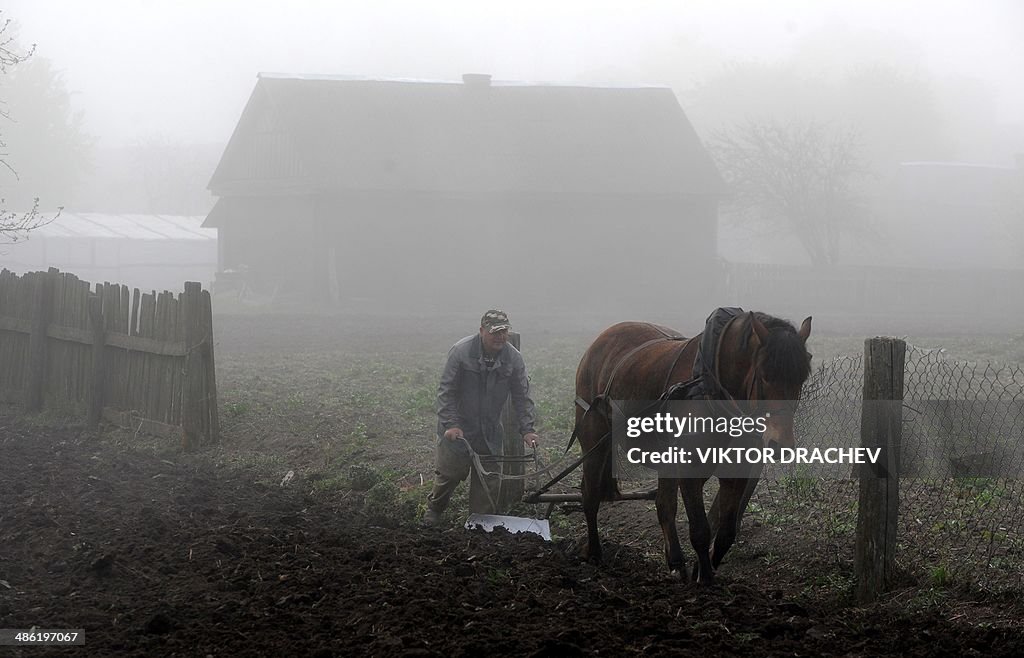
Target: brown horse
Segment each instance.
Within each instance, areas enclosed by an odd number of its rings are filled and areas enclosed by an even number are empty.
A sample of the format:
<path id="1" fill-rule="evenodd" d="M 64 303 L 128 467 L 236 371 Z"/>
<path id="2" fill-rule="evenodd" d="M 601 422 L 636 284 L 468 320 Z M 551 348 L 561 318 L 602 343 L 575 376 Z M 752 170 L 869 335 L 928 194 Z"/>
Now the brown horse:
<path id="1" fill-rule="evenodd" d="M 606 329 L 584 353 L 576 375 L 577 403 L 576 428 L 584 456 L 582 490 L 588 534 L 583 556 L 598 562 L 602 555 L 597 523 L 600 502 L 616 500 L 621 494 L 612 470 L 614 451 L 610 435 L 612 426 L 610 400 L 656 400 L 662 397 L 668 386 L 691 379 L 701 336 L 687 340 L 670 329 L 646 323 L 624 322 Z M 712 370 L 702 375 L 714 382 L 711 398 L 755 401 L 760 413 L 768 412 L 767 428 L 763 435 L 765 446 L 794 447 L 793 410 L 810 371 L 810 357 L 805 344 L 811 330 L 811 317 L 805 318 L 798 332 L 791 323 L 762 313 L 747 312 L 735 316 L 720 333 L 713 361 L 703 360 Z M 664 535 L 666 561 L 671 572 L 683 576 L 684 562 L 676 529 L 677 489 L 681 492 L 688 518 L 690 539 L 698 557 L 691 578 L 703 584 L 713 583 L 713 572 L 733 543 L 746 500 L 758 478 L 720 478 L 718 530 L 714 539 L 714 552 L 709 554 L 711 531 L 703 501 L 703 489 L 708 477 L 662 478 L 658 482 L 656 499 L 657 516 Z"/>

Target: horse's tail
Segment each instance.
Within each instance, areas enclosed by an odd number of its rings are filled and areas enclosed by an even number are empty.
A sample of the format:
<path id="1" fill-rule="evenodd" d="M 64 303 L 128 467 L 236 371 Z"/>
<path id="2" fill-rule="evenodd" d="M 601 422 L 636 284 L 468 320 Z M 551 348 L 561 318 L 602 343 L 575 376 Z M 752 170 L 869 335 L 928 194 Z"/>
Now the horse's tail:
<path id="1" fill-rule="evenodd" d="M 586 416 L 590 411 L 592 405 L 580 397 L 576 397 L 575 402 L 578 409 L 582 410 L 582 414 L 576 413 L 576 421 L 565 450 L 566 455 L 570 451 L 574 443 L 579 437 L 581 423 Z"/>
<path id="2" fill-rule="evenodd" d="M 583 463 L 585 487 L 600 500 L 616 500 L 619 496 L 619 489 L 617 481 L 614 477 L 613 466 L 614 455 L 610 411 L 603 397 L 599 396 L 589 403 L 580 398 L 576 398 L 577 410 L 577 420 L 567 450 L 578 437 L 584 459 Z"/>

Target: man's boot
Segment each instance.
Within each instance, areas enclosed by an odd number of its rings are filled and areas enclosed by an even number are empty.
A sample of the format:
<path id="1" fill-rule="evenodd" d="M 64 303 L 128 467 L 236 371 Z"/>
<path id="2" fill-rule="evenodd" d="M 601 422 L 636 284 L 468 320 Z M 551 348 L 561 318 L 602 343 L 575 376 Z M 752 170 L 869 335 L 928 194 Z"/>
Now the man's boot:
<path id="1" fill-rule="evenodd" d="M 424 513 L 422 521 L 424 526 L 433 527 L 438 525 L 441 520 L 441 514 L 428 506 Z"/>

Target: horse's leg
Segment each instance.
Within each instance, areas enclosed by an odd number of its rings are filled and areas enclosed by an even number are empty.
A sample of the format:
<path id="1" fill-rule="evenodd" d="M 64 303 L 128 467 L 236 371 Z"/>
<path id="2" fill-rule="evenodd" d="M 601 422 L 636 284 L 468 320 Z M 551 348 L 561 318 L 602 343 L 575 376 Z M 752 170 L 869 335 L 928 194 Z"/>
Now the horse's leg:
<path id="1" fill-rule="evenodd" d="M 610 438 L 604 440 L 602 446 L 589 455 L 583 464 L 582 491 L 584 513 L 587 525 L 587 542 L 581 551 L 581 556 L 592 562 L 600 562 L 602 558 L 602 549 L 598 529 L 598 514 L 601 502 L 608 490 L 614 486 L 611 480 L 611 463 L 609 449 L 611 443 Z M 591 416 L 584 419 L 580 434 L 581 438 L 581 448 L 585 451 L 611 429 Z M 595 441 L 584 441 L 582 437 L 593 437 Z"/>
<path id="2" fill-rule="evenodd" d="M 690 541 L 696 553 L 697 560 L 694 566 L 692 579 L 701 584 L 708 585 L 713 584 L 714 577 L 710 557 L 711 532 L 703 501 L 703 489 L 706 479 L 696 478 L 685 478 L 678 481 L 688 519 Z"/>
<path id="3" fill-rule="evenodd" d="M 753 464 L 748 472 L 747 483 L 744 489 L 736 517 L 736 533 L 738 533 L 740 528 L 740 523 L 743 516 L 761 475 L 763 471 L 763 464 Z M 721 492 L 719 491 L 713 500 L 711 508 L 708 513 L 709 521 L 712 531 L 712 536 L 717 537 L 721 522 L 720 503 Z"/>
<path id="4" fill-rule="evenodd" d="M 582 484 L 583 509 L 587 525 L 587 541 L 581 550 L 581 557 L 592 562 L 600 562 L 602 558 L 602 549 L 598 532 L 597 521 L 600 504 L 600 494 L 595 483 L 596 477 L 591 473 L 587 473 L 588 469 L 584 468 Z"/>
<path id="5" fill-rule="evenodd" d="M 714 548 L 711 558 L 711 564 L 713 568 L 717 569 L 725 555 L 734 543 L 738 530 L 741 511 L 746 502 L 744 498 L 748 483 L 747 479 L 728 478 L 719 480 L 719 490 L 718 494 L 720 521 L 714 541 Z"/>
<path id="6" fill-rule="evenodd" d="M 659 478 L 655 501 L 658 520 L 663 533 L 665 556 L 670 574 L 680 577 L 685 579 L 685 563 L 679 541 L 676 522 L 678 502 L 677 481 L 669 478 Z"/>

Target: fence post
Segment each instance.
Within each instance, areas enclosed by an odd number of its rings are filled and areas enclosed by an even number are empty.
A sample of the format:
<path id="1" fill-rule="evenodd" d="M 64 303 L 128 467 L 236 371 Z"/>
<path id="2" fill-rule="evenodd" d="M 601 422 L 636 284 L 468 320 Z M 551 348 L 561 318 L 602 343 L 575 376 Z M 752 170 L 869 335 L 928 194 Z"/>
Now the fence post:
<path id="1" fill-rule="evenodd" d="M 184 369 L 182 381 L 182 442 L 184 450 L 194 450 L 200 446 L 200 434 L 203 424 L 201 419 L 202 411 L 202 392 L 205 376 L 202 370 L 202 356 L 200 350 L 200 343 L 202 339 L 201 326 L 201 313 L 200 284 L 195 282 L 186 282 L 180 299 L 183 307 L 184 341 L 185 346 Z"/>
<path id="2" fill-rule="evenodd" d="M 858 519 L 854 561 L 857 599 L 863 603 L 872 601 L 891 584 L 893 574 L 898 516 L 899 490 L 899 465 L 904 387 L 905 342 L 901 339 L 877 337 L 865 340 L 864 381 L 861 427 L 861 446 L 881 450 L 877 463 L 860 467 Z"/>
<path id="3" fill-rule="evenodd" d="M 205 373 L 205 390 L 204 403 L 208 420 L 209 433 L 208 438 L 210 443 L 219 443 L 219 415 L 215 368 L 213 332 L 212 301 L 209 291 L 202 291 L 202 305 L 204 338 L 202 354 Z"/>
<path id="4" fill-rule="evenodd" d="M 519 432 L 518 418 L 515 412 L 510 398 L 505 405 L 502 416 L 502 424 L 504 428 L 503 448 L 505 456 L 514 457 L 524 456 L 525 452 L 523 440 Z M 524 482 L 521 478 L 517 480 L 503 480 L 497 513 L 505 512 L 512 504 L 521 501 L 524 489 Z M 523 463 L 502 463 L 502 473 L 509 475 L 522 475 L 525 471 Z M 521 337 L 519 333 L 509 331 L 508 341 L 519 351 L 521 343 Z"/>
<path id="5" fill-rule="evenodd" d="M 35 412 L 41 410 L 43 403 L 43 391 L 46 371 L 47 353 L 47 333 L 52 311 L 52 301 L 54 277 L 52 268 L 50 272 L 31 274 L 33 282 L 33 308 L 31 320 L 27 369 L 28 374 L 25 395 L 25 407 L 27 412 Z"/>
<path id="6" fill-rule="evenodd" d="M 88 408 L 88 427 L 93 428 L 98 427 L 102 413 L 105 372 L 105 325 L 102 313 L 102 300 L 98 294 L 89 294 L 88 301 L 88 315 L 93 338 L 92 350 L 91 380 L 89 389 Z"/>

